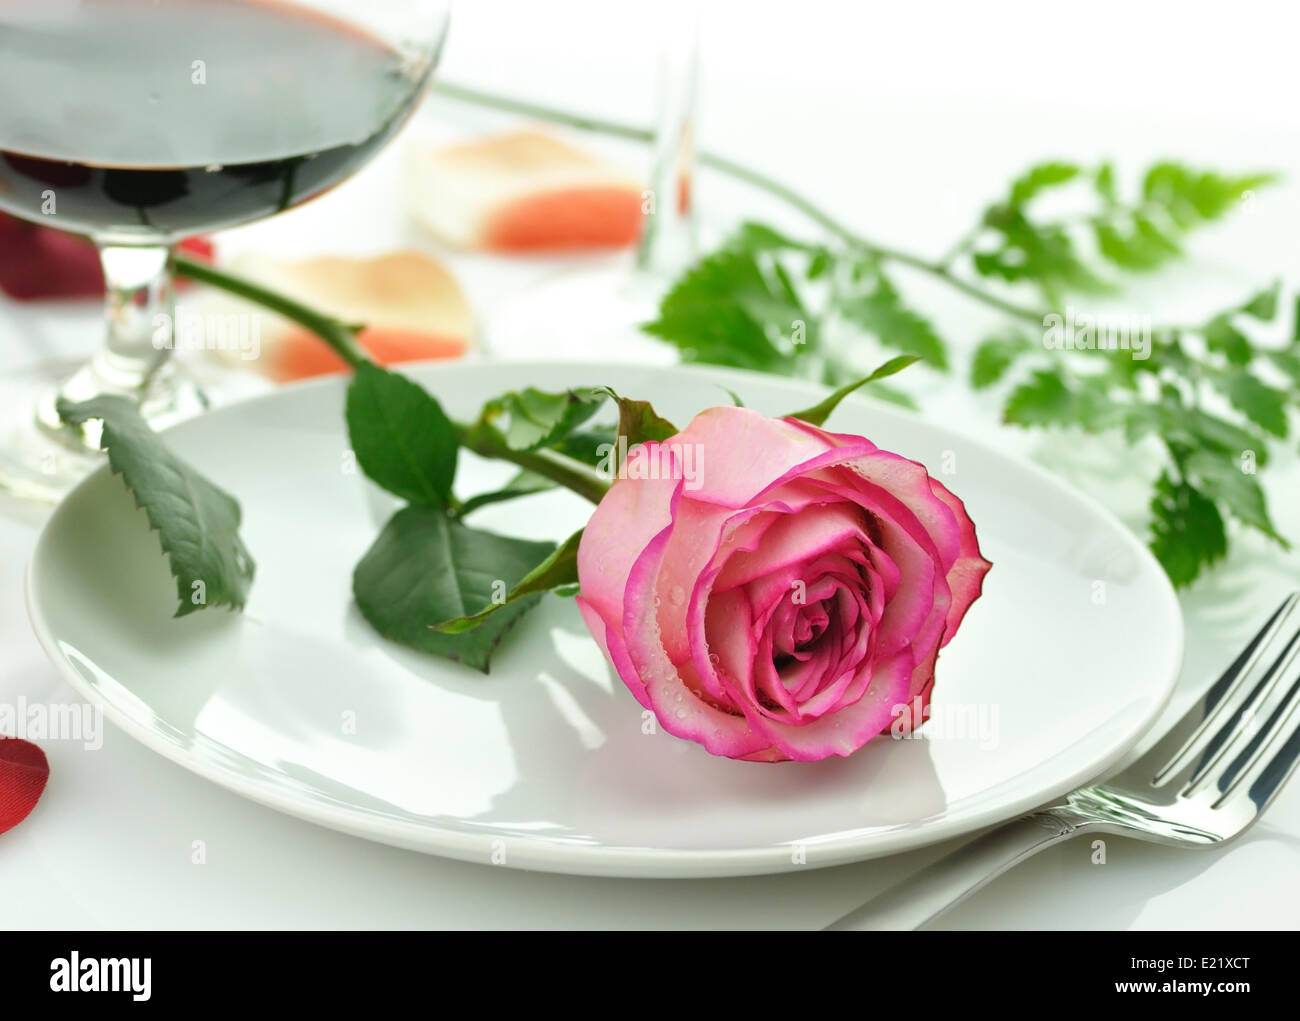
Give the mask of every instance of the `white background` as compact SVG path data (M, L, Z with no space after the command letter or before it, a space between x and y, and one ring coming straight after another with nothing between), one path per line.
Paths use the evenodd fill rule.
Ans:
M1230 171L1262 167L1300 174L1295 15L1286 3L804 3L711 3L702 6L701 144L782 177L873 238L933 256L942 251L1022 166L1043 156L1114 161L1130 176L1155 157L1170 155ZM33 817L0 839L0 922L13 927L456 926L809 927L826 923L888 881L926 863L939 849L833 870L740 880L686 882L583 880L454 863L373 845L296 822L216 788L110 731L100 752L50 741L51 785ZM1092 866L1085 842L1062 844L997 882L943 920L952 927L1293 928L1300 905L1300 792L1292 788L1248 837L1221 852L1173 851L1112 838L1106 866ZM457 9L443 70L447 79L643 122L651 110L656 4L465 0ZM1128 307L1162 320L1196 317L1237 300L1276 275L1296 280L1300 192L1291 184L1272 189L1226 224L1198 234L1189 262L1137 288ZM318 204L222 239L222 246L302 253L381 250L410 232L392 207L393 154ZM1297 561L1251 541L1233 563L1184 599L1191 635L1181 700L1233 657L1233 645L1299 576ZM22 575L41 513L0 502L0 699L69 700L29 634L22 602ZM93 311L0 305L0 365L19 366L39 350L84 351L93 341ZM1087 483L1090 466L1058 446L995 431L993 404L943 402L932 406ZM995 318L923 281L906 279L907 291L931 310L956 349L968 348ZM706 223L721 223L762 201L713 175L702 175L698 192ZM480 305L540 267L495 267L471 258L455 264ZM1300 538L1300 512L1292 507L1300 472L1284 463L1273 477L1273 500L1283 530ZM464 113L435 101L412 130L436 134L460 124ZM1116 511L1138 523L1142 490L1114 493ZM206 841L207 865L191 865L191 844Z

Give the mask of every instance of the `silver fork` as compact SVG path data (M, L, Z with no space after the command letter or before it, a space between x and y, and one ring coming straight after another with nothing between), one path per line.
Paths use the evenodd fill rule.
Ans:
M1291 623L1300 595L1292 592L1219 679L1151 749L1117 775L1101 783L1076 790L1059 802L995 829L909 877L828 926L830 930L908 929L922 926L1030 856L1067 838L1096 831L1177 846L1216 846L1241 834L1261 815L1300 761L1300 679L1292 669L1300 652L1300 629Z

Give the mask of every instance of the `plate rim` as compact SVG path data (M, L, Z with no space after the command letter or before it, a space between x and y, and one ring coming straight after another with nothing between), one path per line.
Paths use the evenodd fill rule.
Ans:
M203 756L134 719L86 680L61 650L40 606L35 567L55 526L77 497L110 469L106 462L66 493L42 525L24 571L25 605L37 642L63 679L121 730L147 748L195 774L256 803L336 831L397 847L482 864L488 862L493 840L508 840L507 867L584 876L640 878L703 878L771 874L788 870L791 848L802 845L809 852L804 869L836 867L914 849L1005 822L1102 776L1144 737L1167 706L1179 679L1185 655L1185 630L1181 606L1171 582L1145 544L1102 502L1031 460L999 449L982 439L962 435L962 443L1029 473L1039 483L1080 504L1111 527L1158 581L1166 619L1155 633L1167 633L1174 652L1161 691L1146 713L1137 715L1107 753L1063 780L1025 795L1000 799L954 817L910 821L874 831L867 845L858 830L830 837L735 849L694 850L595 844L555 837L485 831L481 836L428 823L391 819L355 806L337 806L321 800L305 799ZM729 367L692 365L658 366L612 361L541 359L526 361L419 361L393 367L404 374L510 371L645 372L690 375L714 381L720 374L824 394L825 388L813 382ZM264 393L250 395L160 431L164 435L248 406L282 401L288 394L345 387L347 376L336 374L279 386ZM849 399L869 402L873 413L958 436L949 426L929 421L921 414L855 394Z

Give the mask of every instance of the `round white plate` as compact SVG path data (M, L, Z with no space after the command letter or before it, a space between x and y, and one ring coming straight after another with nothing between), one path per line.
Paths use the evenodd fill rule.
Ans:
M471 861L582 874L685 877L750 874L842 864L935 841L1014 816L1098 775L1119 758L1154 720L1176 681L1184 642L1179 608L1165 576L1138 540L1098 504L1045 474L914 416L855 398L843 404L830 423L921 461L966 501L993 569L977 602L940 660L929 737L903 741L880 737L846 760L772 764L727 761L646 725L641 708L603 660L571 601L551 596L505 638L488 676L390 644L374 635L350 600L350 571L395 505L349 467L341 378L292 387L204 415L168 431L168 444L243 502L245 540L259 566L246 612L205 611L173 620L176 593L154 536L119 480L102 468L74 490L52 514L37 544L28 577L29 612L41 644L72 685L129 735L202 776L286 813L370 839ZM824 390L792 381L723 370L548 363L420 366L409 371L461 419L504 389L602 384L653 402L679 424L732 389L758 410L778 414L811 404ZM479 527L560 539L582 523L589 506L565 492L489 507L476 516ZM506 467L465 457L457 490L474 493L508 475Z

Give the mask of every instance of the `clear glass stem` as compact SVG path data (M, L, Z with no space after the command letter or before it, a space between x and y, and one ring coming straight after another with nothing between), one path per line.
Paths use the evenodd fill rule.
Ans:
M698 14L694 5L683 0L667 0L667 11L658 19L665 33L660 60L659 107L649 192L646 198L641 237L637 252L637 269L658 276L670 277L691 259L694 251L693 190L695 116L699 58Z
M101 394L121 395L138 401L143 415L157 428L203 410L207 403L195 386L178 375L169 359L174 348L174 303L169 245L123 245L103 243L98 246L105 279L106 341L94 356L56 391L37 404L37 423L48 433L73 446L98 447L98 434L92 423L75 430L61 423L56 407L58 397L79 402Z
M156 373L169 357L172 347L174 307L170 249L166 247L127 247L104 245L99 248L105 279L107 339L89 366L101 383L100 392L143 393Z

